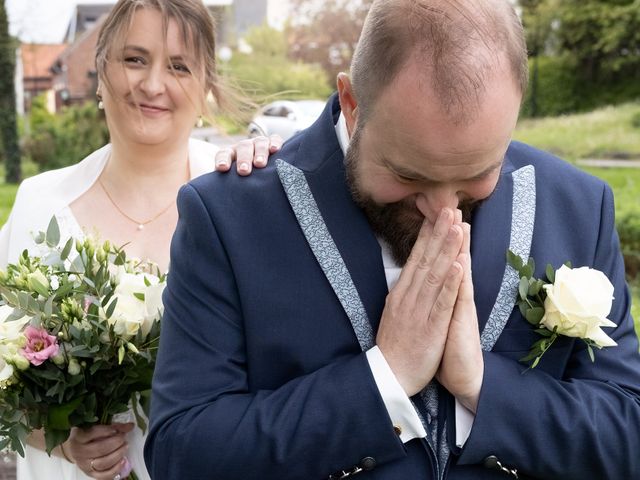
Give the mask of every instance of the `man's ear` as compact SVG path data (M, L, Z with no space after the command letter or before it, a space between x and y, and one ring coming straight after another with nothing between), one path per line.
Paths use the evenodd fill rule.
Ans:
M345 73L339 73L337 79L337 87L341 109L346 121L347 128L350 138L355 130L355 128L357 123L358 109L357 103L354 95L350 77Z

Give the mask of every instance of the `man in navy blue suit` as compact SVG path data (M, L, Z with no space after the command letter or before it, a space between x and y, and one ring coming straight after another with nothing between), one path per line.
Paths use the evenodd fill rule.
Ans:
M181 189L179 201L180 218L171 249L171 272L165 295L165 315L152 401L151 430L144 454L153 479L333 479L355 477L375 479L635 478L640 472L640 362L614 220L612 193L604 183L547 154L511 140L527 79L527 60L521 24L508 1L377 0L373 3L352 63L351 77L339 75L338 90L315 125L289 141L265 169L242 181L234 174L203 176ZM606 332L618 345L598 351L593 363L582 340L561 336L533 370L519 361L539 337L515 306L519 277L505 261L507 249L538 262L535 277L544 277L545 264L587 266L603 271L613 284L615 300L608 318L618 326Z

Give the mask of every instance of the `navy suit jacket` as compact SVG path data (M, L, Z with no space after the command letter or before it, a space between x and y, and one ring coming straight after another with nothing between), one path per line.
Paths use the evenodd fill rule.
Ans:
M335 472L359 464L366 456L375 459L375 469L358 474L361 479L435 479L434 461L422 439L403 444L396 435L368 365L347 316L313 254L288 201L272 160L269 166L244 179L233 173L204 175L184 187L178 197L180 217L171 248L171 269L164 299L166 308L153 390L150 433L144 452L151 476L159 480L196 479L325 479ZM527 367L518 361L539 337L516 309L509 310L508 323L492 350L484 353L485 374L473 429L463 449L454 449L446 476L452 479L507 479L504 473L482 466L490 454L527 476L540 479L637 478L640 474L640 356L629 310L630 302L614 221L613 197L604 183L541 151L515 142L509 147L496 191L476 210L472 223L472 250L475 296L481 330L495 304L503 275L512 219L513 171L529 164L535 168L536 213L531 252L537 263L536 277L543 277L547 262L557 267L569 260L576 266L586 265L602 270L615 286L615 299L610 317L619 327L606 330L619 346L597 351L595 364L590 361L583 342L562 338L548 351L537 368L523 373ZM334 129L340 109L334 96L317 123L287 143L276 156L303 171L329 231L346 264L375 331L384 306L387 290L379 245L360 209L353 203L345 181L343 157ZM451 408L442 408L441 415L451 415Z

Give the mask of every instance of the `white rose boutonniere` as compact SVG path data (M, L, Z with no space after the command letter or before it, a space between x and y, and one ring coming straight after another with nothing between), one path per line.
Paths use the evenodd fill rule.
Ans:
M618 345L602 329L602 327L616 327L614 323L607 318L612 307L614 287L602 272L588 267L572 268L569 262L555 271L551 265L547 265L546 272L547 281L534 278L535 264L532 258L525 264L521 258L508 250L507 261L520 275L517 304L526 320L537 328L535 332L544 337L533 344L529 354L520 360L531 363L530 367L535 368L544 354L560 335L578 338L586 343L591 360L595 361L594 348L599 349Z

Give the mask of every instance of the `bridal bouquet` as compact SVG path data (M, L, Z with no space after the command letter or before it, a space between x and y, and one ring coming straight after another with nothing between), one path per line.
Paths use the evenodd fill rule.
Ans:
M0 306L0 448L9 447L23 456L26 437L32 430L43 429L48 453L67 439L72 427L109 423L113 415L127 411L132 406L139 426L144 430L146 426L140 412L144 406L139 393L150 389L159 338L162 309L161 293L165 285L165 278L154 264L126 259L124 251L107 242L101 243L91 238L61 240L58 226L54 217L45 233L41 232L35 239L42 255L32 257L25 251L17 262L0 271L0 294L4 303Z

